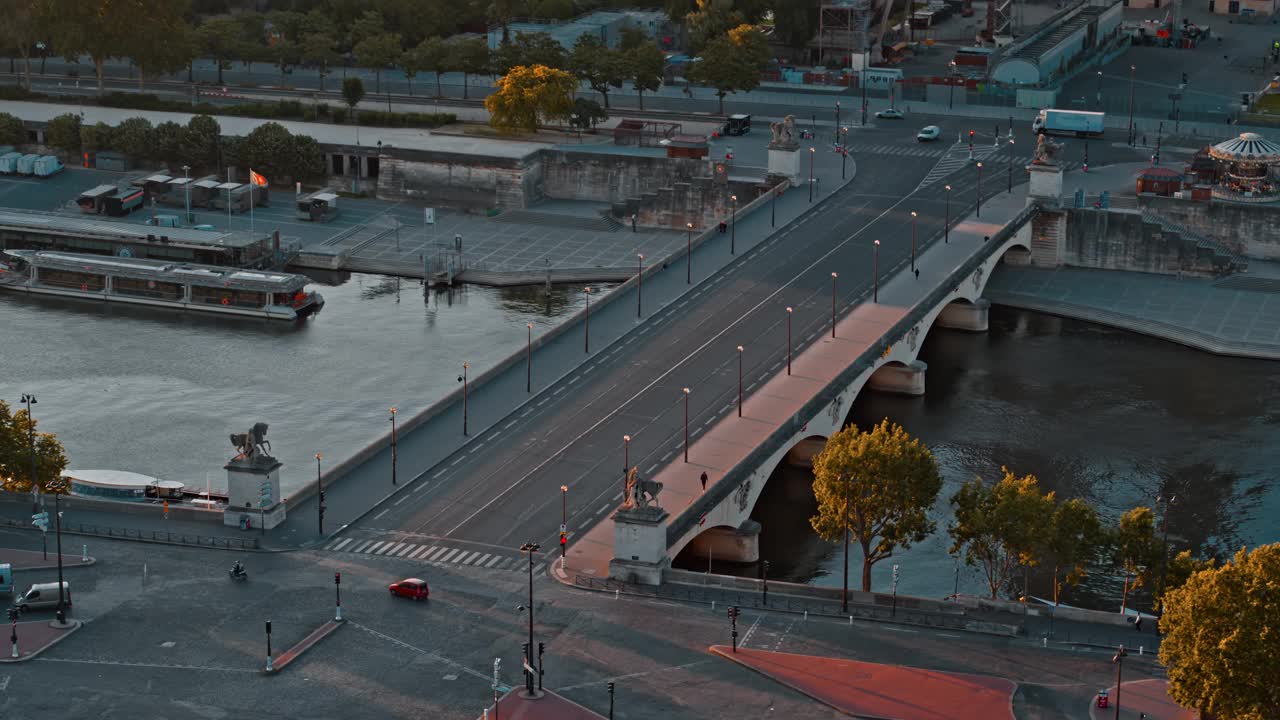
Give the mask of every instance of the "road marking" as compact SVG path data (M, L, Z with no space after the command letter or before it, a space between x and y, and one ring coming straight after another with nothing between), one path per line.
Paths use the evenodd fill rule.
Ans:
M417 484L411 492L417 492L428 487L428 482L424 481Z
M727 403L727 404L720 408L719 413L724 413L733 407L733 403Z
M486 553L481 556L475 560L473 564L476 566L480 566L490 558L492 554L490 553Z
M906 628L902 628L890 626L882 626L882 629L890 631L908 633L918 633L918 630Z
M388 546L376 552L375 554L382 555L389 555L404 546L404 543L395 543L397 544L388 543Z
M935 632L934 634L941 637L956 638L962 638L962 636L955 634L945 633L939 632Z
M659 465L655 463L649 467L646 471L646 475L653 475L655 471L659 466Z
M457 465L462 462L464 458L461 455L454 460L450 463L450 467L456 466Z
M540 407L546 403L550 400L550 397L544 397L543 399L536 403L536 406Z
M420 547L416 544L409 544L403 549L398 552L392 553L398 557L405 557L409 552L414 550Z
M538 574L546 567L545 563L539 562L533 566L532 571L533 574Z
M656 673L677 670L685 670L709 662L709 660L699 660L690 663L627 674L625 675L611 676L606 680L620 680L644 676ZM556 692L564 692L589 687L599 686L600 680L594 680L589 682L555 688Z
M495 555L492 560L487 563L485 567L487 568L491 568L498 563L504 559L502 555Z
M553 392L553 395L558 395L562 393L566 390L566 387L562 386L561 386Z
M351 538L347 538L338 541L332 544L326 549L334 551L339 551L345 546L354 540Z
M674 451L670 451L664 455L661 459L661 462L664 463L674 454Z
M39 657L35 660L42 662L68 663L128 667L158 668L163 669L208 670L224 672L261 674L261 668L235 668L231 667L149 663L122 661L61 658L49 658Z
M405 494L393 504L398 506L398 505L402 503L409 498L409 494Z
M459 549L453 549L443 557L439 558L439 562L445 563L450 562L451 558L463 551Z
M502 431L497 431L489 433L488 440L492 441L495 440L502 435Z
M509 429L515 425L517 424L518 420L513 419L504 426L504 429Z
M379 519L385 515L389 512L390 508L386 508L373 518L375 520Z
M533 409L528 407L521 413L521 417L525 417L531 413Z
M358 543L358 545L352 547L349 551L353 553L363 553L366 548L372 545L374 541L364 541Z
M746 647L751 637L764 617L763 615L758 615L754 622L744 634L740 643L741 647Z
M759 382L754 382L747 386L746 391L748 392L752 391L757 387L758 383Z
M450 548L446 546L442 546L437 549L429 556L424 558L429 561L434 561L436 557L440 555Z
M491 679L488 674L471 669L456 661L433 652L420 648L398 639L375 630L357 622L348 620L348 623L370 634L443 663L459 671L488 683ZM247 670L256 673L262 672L258 669Z
M409 554L409 559L417 559L421 556L424 555L432 549L434 549L434 546L430 546L422 545L410 555Z
M479 551L466 552L468 551L464 551L456 557L453 561L456 564L463 565L467 564L470 560L479 555Z
M609 509L610 505L610 504L606 503L593 514L597 515L602 513Z

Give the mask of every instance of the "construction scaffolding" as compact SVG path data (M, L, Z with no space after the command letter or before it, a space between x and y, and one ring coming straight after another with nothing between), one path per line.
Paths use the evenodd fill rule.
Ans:
M829 60L838 60L841 65L848 67L858 67L871 48L866 34L876 4L871 0L822 0L820 6L818 37L818 65L829 65Z
M989 42L994 42L997 37L1011 37L1013 33L1013 15L1014 5L1013 0L988 0L987 7L986 27L982 34L982 39Z

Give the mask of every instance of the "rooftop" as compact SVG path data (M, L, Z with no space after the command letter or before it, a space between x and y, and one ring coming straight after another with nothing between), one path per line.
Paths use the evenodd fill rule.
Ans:
M165 228L99 219L93 219L50 213L0 208L0 231L39 232L109 240L120 242L148 242L148 236L167 236L171 244L183 244L205 247L210 246L236 248L246 248L258 245L266 239L266 235L241 232L228 232L197 230L189 228Z
M1083 8L1075 15L1034 41L1014 52L1011 57L1034 61L1038 60L1043 54L1095 20L1107 11L1110 7L1089 6Z

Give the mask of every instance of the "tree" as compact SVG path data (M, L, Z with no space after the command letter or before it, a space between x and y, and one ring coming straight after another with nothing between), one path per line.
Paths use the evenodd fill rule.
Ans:
M643 92L654 92L661 88L664 78L665 58L661 50L649 43L633 48L625 53L624 62L627 77L637 92L640 110L643 110Z
M547 33L541 32L526 33L518 32L513 41L504 43L492 57L493 65L492 70L501 76L514 67L539 65L563 70L568 66L567 55L562 45Z
M219 123L210 115L196 115L190 119L183 132L182 155L184 163L198 169L215 169L219 167L220 150L222 138Z
M283 177L298 179L317 174L317 163L321 162L322 154L312 138L293 135L279 123L267 122L257 127L248 135L244 137L238 149L237 159L248 167L268 177Z
M652 38L641 29L634 27L626 26L621 29L620 39L618 45L618 49L624 52L630 51L646 45L654 45Z
M115 128L103 122L99 122L92 125L82 125L80 129L81 135L81 143L83 150L93 152L115 148Z
M171 163L178 163L183 159L185 135L185 130L183 126L173 121L167 121L158 124L154 129L154 144L152 156Z
M299 49L302 61L316 68L319 78L319 86L320 92L325 92L325 80L330 71L330 67L341 59L335 48L337 43L331 34L324 32L311 32L303 36Z
M350 38L353 47L369 39L386 34L386 24L382 14L375 10L365 10L351 25Z
M686 79L715 88L719 102L719 112L724 113L723 102L726 94L741 91L748 92L759 85L761 74L768 60L768 43L759 32L750 26L739 26L724 36L718 37L708 42L696 61L692 63L686 73Z
M185 0L173 0L167 3L160 3L166 12L142 14L138 17L133 31L138 38L147 38L133 43L129 46L129 56L139 68L138 84L139 90L145 89L145 77L176 72L188 66L193 57L193 44L189 28L183 18L189 5Z
M403 63L407 75L411 66L417 71L423 71L432 72L435 76L437 88L437 97L443 97L441 75L446 70L450 50L449 46L442 38L432 37L424 40L417 46L407 53Z
M1121 613L1127 609L1127 598L1130 590L1149 584L1153 568L1158 564L1162 547L1155 531L1154 512L1151 508L1139 506L1127 511L1120 519L1113 538L1116 564L1120 566L1124 574L1124 578Z
M498 81L496 91L485 99L485 108L490 112L490 125L505 132L536 132L538 124L567 118L573 111L573 96L578 84L573 75L565 71L540 65L514 67Z
M996 599L1001 589L1010 586L1014 570L1020 565L1027 566L1036 564L1037 535L1045 519L1052 516L1054 495L1041 493L1036 479L1032 474L1019 478L1006 468L1002 468L1005 476L995 485L986 485L980 477L964 484L951 498L955 518L948 531L953 541L950 554L963 557L967 566L982 566L991 599Z
M697 53L714 39L723 36L732 28L742 25L747 19L743 14L734 9L734 0L697 0L696 9L684 16L683 21L687 34L689 49Z
M484 38L453 38L447 43L448 47L446 66L449 70L463 73L464 87L464 99L468 99L468 75L484 73L489 65L489 51Z
M223 70L230 67L230 61L235 57L237 49L240 45L241 26L233 20L225 18L215 18L206 21L197 28L196 33L198 44L204 54L214 58L218 71L217 84L223 84Z
M862 549L862 591L871 591L871 572L874 564L891 556L897 548L905 549L927 537L936 528L928 513L940 490L942 483L936 462L928 448L898 425L885 419L865 434L852 425L835 433L814 460L814 493L818 503L818 514L809 520L817 535L830 542L838 542L847 531Z
M1160 611L1164 612L1169 592L1184 585L1195 574L1203 570L1212 569L1217 565L1214 558L1204 559L1195 557L1190 550L1184 550L1171 559L1166 572L1165 585L1158 593L1157 600L1157 607Z
M11 145L16 145L25 144L27 138L25 128L21 119L8 113L0 113L0 144Z
M609 113L597 103L592 100L581 98L575 98L572 111L569 117L569 125L581 131L595 128L598 123L608 119Z
M609 108L608 92L610 88L620 88L627 75L627 69L619 52L608 48L595 35L583 34L578 38L568 57L568 68L581 80L585 82L602 97L605 109Z
M281 86L287 83L286 76L292 67L301 62L302 50L299 43L283 37L276 40L270 48L270 52L273 62L280 71L281 77Z
M13 412L5 401L0 400L0 487L9 492L30 492L33 481L31 462L32 434L34 431L35 459L35 479L42 491L50 482L60 479L68 463L64 448L55 434L40 432L38 421L32 421L25 408Z
M773 37L781 40L788 48L805 49L815 36L818 28L819 5L817 0L791 0L785 3L779 3L774 10L775 28Z
M344 101L352 111L352 116L354 121L354 110L363 98L365 93L362 81L358 78L352 77L344 79L341 90Z
M78 114L67 113L54 117L48 121L45 132L46 144L51 147L62 151L71 157L78 156L81 151L81 118Z
M1182 587L1169 591L1167 606L1159 624L1163 635L1158 655L1169 676L1169 695L1183 706L1199 711L1202 716L1229 720L1272 720L1280 715L1280 653L1276 653L1280 599L1280 544L1258 546L1251 552L1241 548L1232 561L1220 567L1201 570L1190 577Z
M358 43L353 49L358 65L375 70L375 93L380 93L380 76L381 72L398 61L402 55L400 34L383 33L366 38Z
M47 38L50 20L48 3L29 0L1 0L0 11L5 20L0 26L0 37L6 47L16 50L23 63L27 89L31 90L31 57L40 41Z
M522 4L522 0L491 0L486 11L487 19L492 23L500 24L502 34L501 45L507 45L510 41L509 25L516 12L518 7Z
M131 157L137 159L150 159L154 154L156 137L154 127L146 118L135 117L124 120L115 129L113 141L113 148Z
M1072 498L1057 505L1042 534L1042 549L1045 561L1053 567L1053 604L1058 605L1063 584L1075 586L1086 576L1086 564L1095 557L1102 542L1104 534L1096 511L1080 499Z

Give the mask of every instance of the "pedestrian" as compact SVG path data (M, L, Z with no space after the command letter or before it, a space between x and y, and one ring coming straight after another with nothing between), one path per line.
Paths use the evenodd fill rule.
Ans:
M917 267L914 271L915 276L917 280L919 279L919 275L920 273L918 268Z
M984 235L984 243L988 241L989 241L990 237L989 235Z
M703 471L700 477L703 492L705 492L706 486L708 479L707 472Z
M634 212L631 216L631 224L633 233L637 232L637 216Z

